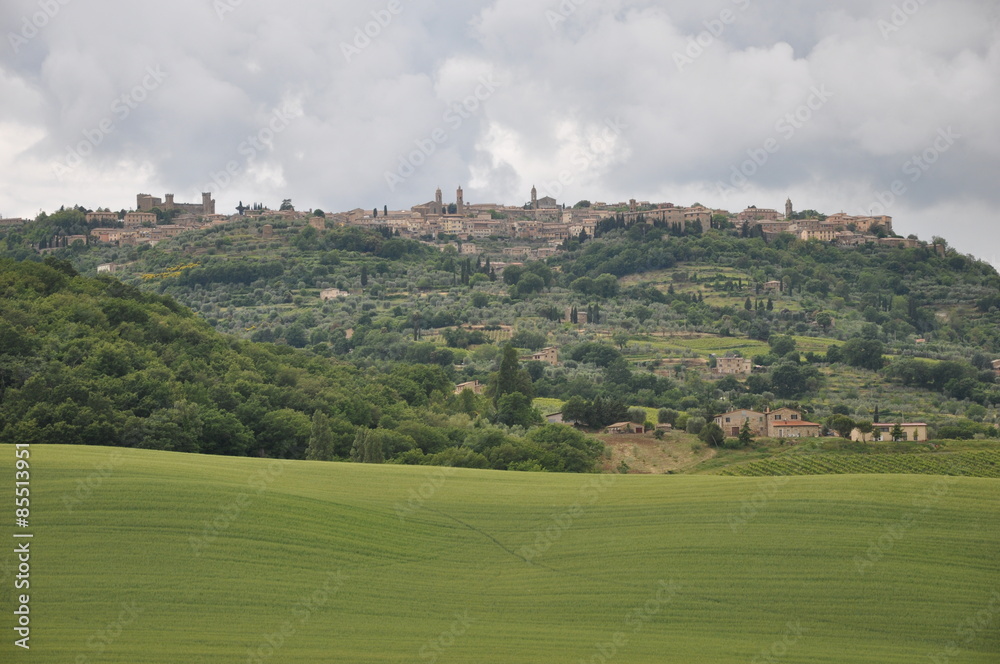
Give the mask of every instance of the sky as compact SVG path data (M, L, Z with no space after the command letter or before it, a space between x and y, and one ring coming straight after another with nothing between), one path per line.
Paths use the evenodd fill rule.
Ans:
M276 206L287 197L300 209L408 208L431 200L439 185L450 202L461 184L467 203L524 204L532 186L563 203L637 200L740 210L751 205L782 210L789 196L797 210L892 215L897 233L944 237L959 250L998 264L1000 234L1000 0L834 0L807 3L782 0L374 0L331 3L325 0L174 0L152 4L130 0L2 0L0 15L0 217L29 217L67 205L132 209L138 192L199 203L203 191L212 191L220 212L231 212L240 201Z

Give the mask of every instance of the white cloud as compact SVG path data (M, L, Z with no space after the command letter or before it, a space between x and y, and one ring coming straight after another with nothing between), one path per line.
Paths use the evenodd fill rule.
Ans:
M644 199L740 208L749 204L780 206L789 194L800 207L859 212L905 175L906 164L949 126L962 137L890 206L900 231L932 235L936 218L959 247L989 257L1000 236L990 219L1000 202L996 179L1000 154L1000 5L993 0L910 3L913 15L892 15L904 3L886 0L833 0L818 6L786 0L627 0L567 2L528 0L401 2L398 14L387 13L389 2L331 4L313 0L243 2L220 17L210 0L150 4L124 0L69 1L15 52L10 39L39 8L35 0L12 0L0 6L0 146L6 148L0 160L0 212L25 215L71 203L118 208L131 204L138 190L195 199L208 181L232 161L240 167L232 185L214 192L224 210L242 199L275 203L290 196L302 208L402 207L429 200L437 185L449 192L464 182L468 201L524 203L531 185L557 182L562 171L570 174L559 197L566 201ZM87 131L112 114L112 104L140 83L148 66L166 70L168 79L131 112L69 176L56 177L52 168ZM250 159L242 148L288 100L295 100L294 120ZM770 140L779 147L739 190L724 198L717 187ZM440 128L447 137L392 191L384 178ZM493 76L503 83L455 126L448 106L475 95L482 76ZM832 95L790 134L779 121L805 104L818 87ZM676 55L693 53L691 40L703 42L696 58L679 68ZM603 129L615 121L625 127L609 139ZM359 49L347 58L344 43Z

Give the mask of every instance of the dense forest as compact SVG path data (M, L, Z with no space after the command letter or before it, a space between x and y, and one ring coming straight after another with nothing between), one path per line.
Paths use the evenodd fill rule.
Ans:
M481 468L585 472L593 469L601 447L567 426L545 425L519 389L530 390L530 383L514 355L513 364L501 364L490 397L453 394L453 367L402 362L383 373L362 372L355 366L282 345L256 343L223 335L171 298L144 292L111 278L92 279L79 276L68 262L50 257L43 262L0 260L0 440L6 442L108 445L216 454L463 466Z

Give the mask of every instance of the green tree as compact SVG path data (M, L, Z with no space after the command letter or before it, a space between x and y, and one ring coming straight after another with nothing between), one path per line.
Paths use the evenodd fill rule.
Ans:
M301 455L307 444L311 430L311 421L309 417L301 412L290 409L281 409L267 412L263 417L256 438L264 455L273 458L302 458Z
M657 417L659 424L668 424L674 427L679 413L675 410L663 408L658 411Z
M698 435L700 440L707 444L718 447L725 441L725 435L721 427L713 421L704 426Z
M516 349L510 344L506 344L501 351L501 358L497 372L492 375L487 387L488 393L498 407L501 398L506 395L514 393L521 393L529 400L534 397L534 388L529 374L524 370L520 368L520 363Z
M385 453L382 439L378 432L368 428L362 427L357 430L351 452L351 459L357 463L380 464L385 462Z
M768 342L771 348L772 353L780 357L788 355L796 350L796 342L793 337L781 335L772 335Z
M513 392L501 396L497 405L496 421L506 426L520 426L527 428L543 423L543 419L538 410L533 407L531 399L521 392Z
M779 398L793 398L803 393L806 388L806 377L801 367L790 363L783 363L773 368L771 375L771 379L772 389Z
M885 364L884 355L886 351L883 343L876 339L865 339L860 337L849 340L843 347L843 357L845 362L852 366L877 371L883 368Z
M707 425L705 418L698 416L689 416L686 425L686 432L693 435L699 435L703 432Z
M867 436L874 431L874 426L872 422L868 421L860 421L856 423L856 428L861 434L862 442L867 442Z
M318 410L313 415L312 428L306 452L306 458L310 460L325 461L332 461L335 456L334 446L335 442L330 426L329 418L322 411Z
M903 440L906 435L900 423L896 423L892 429L890 433L893 442L898 442Z
M564 404L563 411L563 421L567 423L576 423L586 421L591 408L591 404L580 396L574 395Z
M839 413L826 418L826 427L830 430L835 432L843 438L850 439L852 433L856 426L854 420L847 416Z
M753 441L753 435L748 418L744 423L740 431L739 440L743 447L749 447Z

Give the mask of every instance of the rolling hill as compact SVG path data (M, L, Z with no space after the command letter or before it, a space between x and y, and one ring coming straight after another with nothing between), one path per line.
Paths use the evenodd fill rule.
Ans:
M567 475L212 457L143 450L48 445L32 447L32 662L191 663L419 662L466 663L686 662L913 663L952 649L954 662L995 663L1000 655L1000 574L994 561L1000 544L1000 483L991 479L921 476L825 476L782 478L674 476ZM3 588L11 588L14 556L0 555ZM13 453L3 453L4 477L13 478ZM11 624L11 598L5 591L2 610Z

